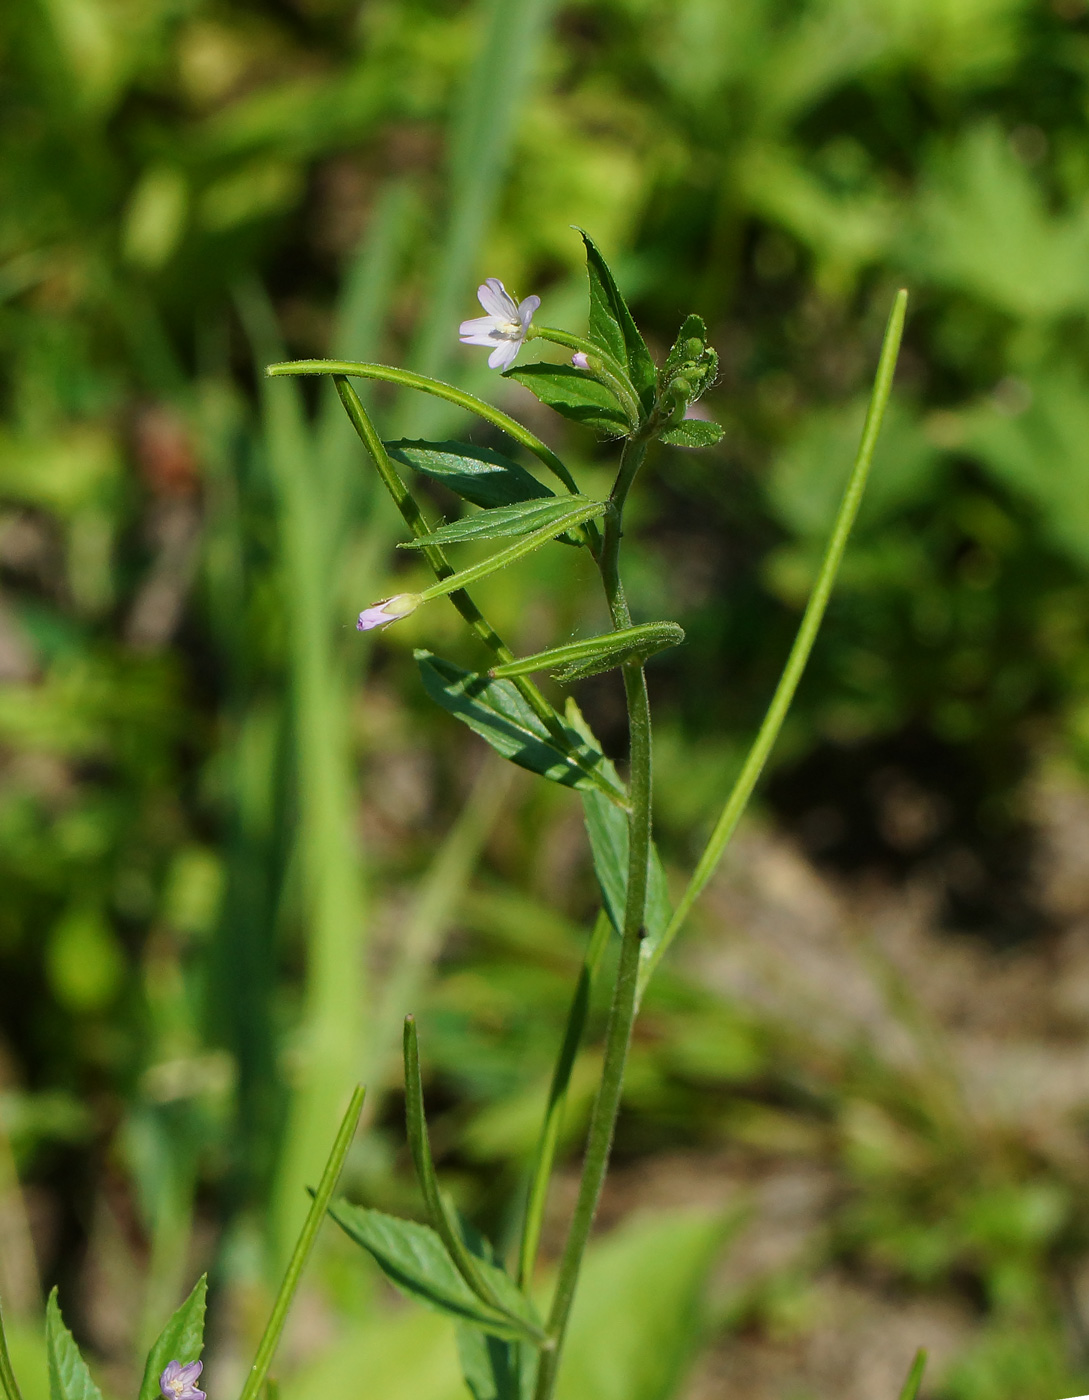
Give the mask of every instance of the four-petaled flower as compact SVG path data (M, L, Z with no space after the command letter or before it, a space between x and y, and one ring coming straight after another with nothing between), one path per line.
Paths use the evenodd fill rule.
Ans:
M365 631L383 627L413 612L419 605L420 599L418 594L404 593L394 595L375 604L360 613L357 622L357 630Z
M165 1400L206 1400L206 1393L197 1388L195 1383L201 1375L203 1364L199 1359L184 1365L177 1360L171 1360L161 1374L159 1382L161 1394Z
M497 278L488 278L478 289L478 300L488 315L463 321L460 326L460 340L465 344L494 347L488 361L490 367L505 370L512 364L527 336L533 316L540 304L540 297L533 295L517 303Z

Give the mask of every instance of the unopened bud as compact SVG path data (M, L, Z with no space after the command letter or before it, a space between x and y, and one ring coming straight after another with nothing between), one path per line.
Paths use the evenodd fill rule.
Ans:
M384 627L416 610L420 603L420 595L413 593L403 593L394 595L371 606L360 613L357 622L357 630L366 631Z

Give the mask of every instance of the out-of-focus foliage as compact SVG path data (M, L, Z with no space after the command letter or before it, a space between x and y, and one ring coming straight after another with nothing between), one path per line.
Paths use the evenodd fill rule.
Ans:
M467 1207L502 1220L533 1139L593 893L573 804L562 794L513 789L502 823L479 788L442 848L478 753L420 698L410 648L449 645L445 604L435 603L384 637L371 666L349 623L359 606L417 578L413 561L392 561L393 527L328 405L255 387L255 365L280 353L373 355L426 368L498 398L510 391L454 342L479 274L543 295L548 321L574 325L585 226L608 253L659 358L692 308L705 317L723 367L705 403L728 432L710 452L662 449L641 488L635 611L681 621L687 644L655 662L661 847L677 861L720 799L780 665L852 452L881 323L895 286L909 284L914 306L895 404L830 619L776 762L771 805L817 856L839 867L922 873L942 890L945 921L1010 942L1037 928L1021 789L1042 756L1080 768L1089 760L1089 22L1081 0L598 0L565 4L415 0L11 0L0 7L0 1068L0 1121L35 1206L43 1271L72 1287L120 1211L148 1257L143 1302L104 1349L150 1339L184 1290L192 1238L242 1312L301 1210L310 1161L323 1155L348 1078L388 1079L389 1026L417 998L448 1180ZM855 1062L816 1063L751 1009L670 973L649 997L620 1136L624 1155L750 1139L797 1120L799 1149L838 1163L850 1183L835 1248L900 1287L969 1294L983 1312L986 1342L944 1382L957 1400L1060 1394L1065 1361L1056 1267L1085 1248L1080 1179L1028 1144L952 1131L918 1083ZM484 594L497 625L526 652L599 629L600 610L560 546ZM353 1177L373 1204L403 1207L395 1110L380 1108ZM598 446L523 397L509 403L565 449L590 497L608 489ZM376 399L388 437L459 431L403 399ZM444 1394L445 1374L417 1319L397 1323L423 1371L413 1395ZM607 677L579 694L598 731L615 742L619 714ZM576 1069L566 1136L574 1146L593 1081L594 1043ZM328 1291L350 1313L367 1295L331 1246ZM14 1250L16 1296L34 1313L33 1256ZM765 1321L790 1311L790 1280L750 1306ZM362 1351L334 1361L351 1391Z

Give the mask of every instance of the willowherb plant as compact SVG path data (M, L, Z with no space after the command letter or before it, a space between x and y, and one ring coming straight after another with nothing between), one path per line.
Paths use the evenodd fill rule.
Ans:
M664 364L657 368L601 253L584 233L589 281L589 324L586 338L534 323L539 297L516 301L494 277L478 289L485 315L461 323L461 341L490 349L489 364L526 386L547 406L620 445L616 477L607 500L589 499L556 453L516 420L474 396L425 376L379 364L318 360L272 365L270 376L330 374L351 421L413 538L403 546L421 551L436 580L430 587L381 600L359 613L360 631L387 627L434 598L448 597L490 656L480 670L468 671L425 650L415 653L424 687L433 699L516 765L580 792L602 903L572 999L531 1170L517 1258L512 1271L442 1193L433 1164L425 1115L415 1022L406 1018L404 1036L407 1135L430 1223L420 1225L331 1197L360 1112L362 1090L353 1097L241 1397L257 1400L310 1246L325 1210L402 1291L455 1319L465 1381L477 1400L551 1400L579 1275L608 1167L632 1028L645 987L722 856L774 743L815 640L863 493L891 386L905 316L906 292L898 293L888 322L858 453L800 628L762 725L690 880L673 908L652 835L651 717L644 668L647 658L684 640L675 621L635 622L629 609L620 568L625 506L649 447L654 441L694 448L715 445L724 430L690 411L716 376L718 361L699 316L687 316ZM588 551L600 573L612 625L608 632L518 659L469 596L470 585L556 540ZM585 1028L592 986L612 935L620 941L600 1079L590 1119L579 1191L546 1317L539 1314L530 1292L570 1076ZM506 454L460 442L383 441L349 381L353 377L387 381L445 399L498 428L557 479L558 493ZM628 777L624 782L570 697L559 710L531 678L545 672L562 685L615 668L622 674L629 725ZM165 1329L149 1358L139 1400L196 1400L204 1309L203 1279ZM53 1298L47 1318L53 1400L100 1400ZM432 531L403 476L404 469L443 484L479 510ZM456 571L447 558L447 545L509 540L489 557ZM513 367L522 346L536 338L564 347L570 360ZM0 1345L0 1376L11 1400L20 1400L5 1346ZM913 1400L923 1371L918 1357L904 1389L905 1400Z

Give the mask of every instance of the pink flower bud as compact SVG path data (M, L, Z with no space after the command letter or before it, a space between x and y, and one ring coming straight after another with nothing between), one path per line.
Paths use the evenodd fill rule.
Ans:
M362 611L357 619L357 630L367 631L383 627L413 612L419 606L420 598L418 594L406 593L392 596Z

